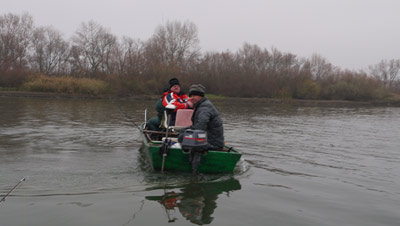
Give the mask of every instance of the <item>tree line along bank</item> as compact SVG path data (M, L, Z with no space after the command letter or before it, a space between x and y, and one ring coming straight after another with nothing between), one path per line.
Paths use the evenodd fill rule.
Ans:
M207 92L217 95L237 97L256 97L334 100L376 100L388 98L400 93L400 83L397 77L400 69L400 59L383 60L375 65L368 66L368 70L351 71L342 69L333 65L322 56L315 54L308 58L300 57L274 48L268 49L246 43L237 51L201 52L197 26L191 22L169 21L155 28L154 34L147 40L141 40L129 37L117 37L108 29L93 21L83 22L68 40L54 27L39 27L35 26L33 17L28 14L17 15L9 13L0 16L0 90L12 90L48 92L128 95L147 94L160 94L165 87L169 78L176 77L182 81L184 91L193 83L201 83L207 88Z

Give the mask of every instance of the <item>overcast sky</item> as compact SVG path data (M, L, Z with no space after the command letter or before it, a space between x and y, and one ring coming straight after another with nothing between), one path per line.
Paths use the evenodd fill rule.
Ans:
M64 34L66 39L70 38L82 22L94 21L103 26L119 37L126 36L146 40L153 34L156 27L163 24L167 21L190 21L197 25L199 33L200 44L202 51L224 51L228 49L235 53L245 42L269 49L274 47L281 51L293 53L300 57L310 57L314 52L324 57L334 65L346 69L361 69L385 59L400 59L400 0L220 0L12 0L0 0L0 14L13 13L19 15L26 12L33 16L36 26L53 26Z

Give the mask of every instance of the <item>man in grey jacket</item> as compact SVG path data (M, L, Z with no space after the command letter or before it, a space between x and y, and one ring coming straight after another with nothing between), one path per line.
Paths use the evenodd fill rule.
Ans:
M199 130L203 130L207 132L208 146L208 150L221 150L224 146L223 124L218 112L213 104L204 96L205 92L205 87L200 84L195 84L190 87L189 95L194 106L194 110L192 118L193 125L188 128L190 129Z

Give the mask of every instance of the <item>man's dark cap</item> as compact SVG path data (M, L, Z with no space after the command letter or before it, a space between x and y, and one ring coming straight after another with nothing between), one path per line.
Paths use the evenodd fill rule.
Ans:
M171 78L169 81L170 88L175 85L179 85L180 86L179 80L176 78Z
M199 84L194 84L190 87L189 92L189 96L195 95L204 97L205 93L205 87L203 85Z

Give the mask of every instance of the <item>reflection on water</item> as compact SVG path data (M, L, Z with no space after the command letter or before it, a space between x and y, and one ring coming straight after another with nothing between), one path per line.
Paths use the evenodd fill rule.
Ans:
M209 224L213 221L212 215L217 207L217 199L220 194L225 193L229 197L229 193L241 189L241 186L239 181L233 178L224 181L210 182L202 182L192 183L179 187L166 187L163 194L158 196L146 196L145 198L148 200L156 201L161 204L165 211L168 218L169 223L173 222L179 218L176 215L176 210L179 210L180 213L184 218L192 223L200 225Z

